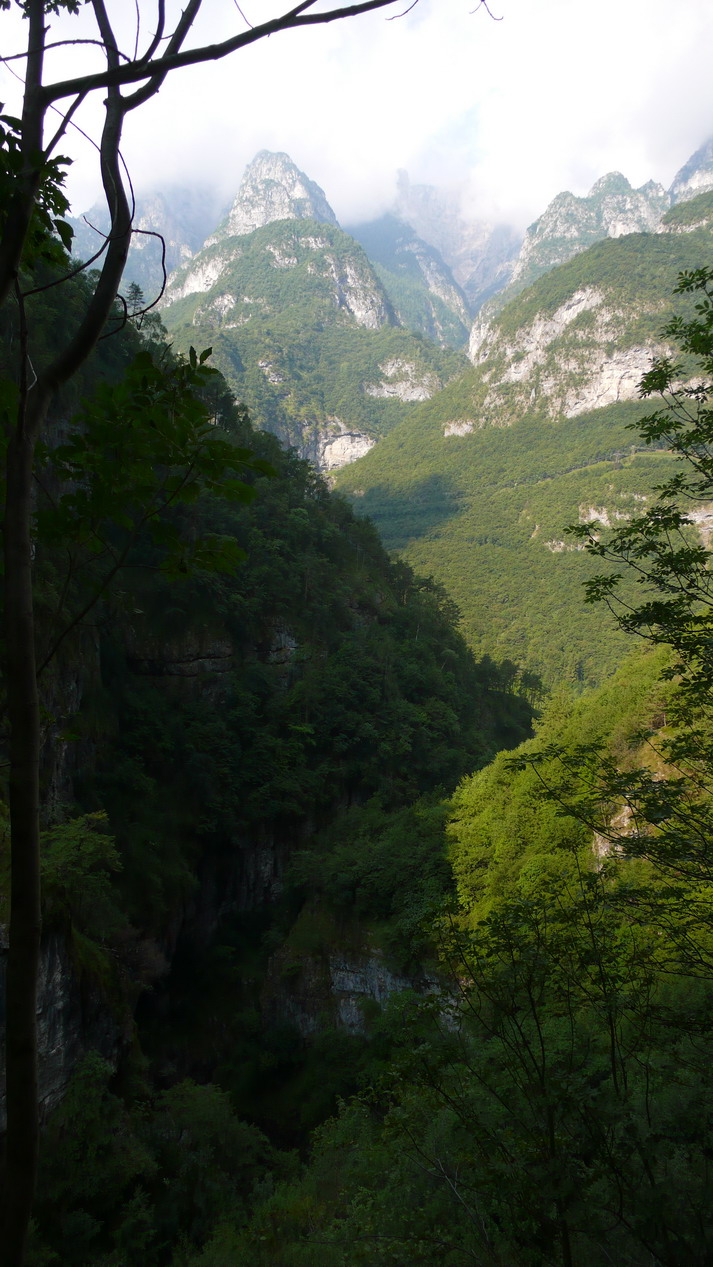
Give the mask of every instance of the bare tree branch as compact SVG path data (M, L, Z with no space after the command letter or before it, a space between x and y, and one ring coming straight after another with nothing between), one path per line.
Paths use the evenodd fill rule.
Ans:
M149 62L156 52L164 37L165 23L165 0L158 0L157 27L156 32L149 47L138 61Z
M63 47L70 47L84 45L88 45L97 47L103 50L104 46L101 40L88 38L78 38L74 39L65 39L47 43L45 45L45 52ZM0 56L0 64L8 64L13 61L23 60L27 60L30 51L26 50L15 54ZM128 61L129 59L125 54L119 54Z
M45 104L81 92L138 82L148 77L158 77L161 83L169 71L183 67L221 59L242 48L280 31L312 25L323 25L387 7L397 0L366 0L320 13L307 13L316 0L307 0L288 12L219 43L167 54L153 61L117 67L107 71L84 76L79 76L44 87L42 91ZM191 0L186 12L200 7L199 0Z

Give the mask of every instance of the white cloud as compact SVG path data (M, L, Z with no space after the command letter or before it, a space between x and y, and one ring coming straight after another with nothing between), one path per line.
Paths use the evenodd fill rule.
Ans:
M564 187L582 195L603 172L619 168L637 185L652 177L668 186L676 170L713 129L713 81L706 71L713 45L713 10L707 0L690 0L674 9L663 0L492 0L491 9L502 21L492 21L484 7L471 14L472 0L420 0L413 12L391 22L380 12L325 28L279 34L224 61L174 73L157 97L127 122L124 152L138 188L169 182L215 181L232 195L245 165L260 148L284 150L322 186L344 222L379 213L392 199L396 169L407 168L413 180L467 183L469 206L476 212L514 217L525 225ZM87 205L97 185L92 149L84 142L70 182L75 205ZM235 6L211 7L208 37L214 41L240 21ZM94 134L97 117L87 108L79 119ZM248 18L258 15L258 0L244 0ZM7 23L17 21L4 13L0 19L0 39Z

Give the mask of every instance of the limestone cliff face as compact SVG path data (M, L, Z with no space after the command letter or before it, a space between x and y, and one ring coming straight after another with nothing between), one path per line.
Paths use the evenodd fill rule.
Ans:
M209 292L218 282L234 261L240 257L241 251L239 246L235 245L227 250L202 251L187 266L177 269L170 278L162 306L166 307L171 303L190 295Z
M638 398L638 383L651 364L652 355L662 355L667 349L659 342L633 343L625 337L631 317L625 308L615 306L601 289L587 286L572 293L553 313L537 315L513 337L503 337L497 325L475 325L471 339L469 355L474 364L480 366L485 387L484 414L494 419L534 408L552 417L571 417L620 401Z
M82 976L65 937L56 932L50 932L43 938L38 986L39 1107L42 1120L61 1102L77 1063L87 1051L97 1051L114 1065L122 1050L127 1050L131 1040L131 1027L127 1016L120 1017L110 1006L107 998L97 986ZM0 1135L5 1128L6 1116L5 1087L5 980L7 949L5 930L0 925Z
M335 306L352 316L358 325L374 331L394 321L388 303L381 287L374 284L373 274L366 260L354 258L340 259L327 249L323 257L322 275L332 281ZM315 265L316 272L320 265Z
M688 232L693 226L680 220L667 224L667 215L672 207L713 189L713 138L709 138L688 160L677 174L669 190L651 180L635 190L621 173L612 172L599 179L585 197L578 197L567 191L558 194L539 218L528 228L516 259L510 262L508 274L484 298L486 302L482 319L488 321L515 295L542 275L605 238L619 238L633 233Z
M350 428L336 416L332 415L323 420L314 419L311 427L306 425L303 435L302 454L321 472L328 474L363 457L375 444L374 438L354 428Z
M383 1008L392 996L407 990L426 995L443 991L444 983L433 974L420 970L407 975L391 965L380 950L365 945L359 949L336 944L321 954L300 955L296 959L287 948L274 955L265 983L261 1001L264 1021L270 1024L289 1022L305 1040L313 1037L329 1024L338 1030L353 1034L365 1034L368 1030L368 1017L374 1010Z
M402 358L391 358L382 363L379 367L381 378L378 383L365 384L364 389L367 396L384 399L395 398L405 402L417 402L430 399L441 385L435 374L419 370L417 365Z
M212 243L229 237L245 235L276 221L292 219L309 219L337 226L337 221L322 189L297 168L287 154L261 151L245 170L238 192L226 219L208 241Z

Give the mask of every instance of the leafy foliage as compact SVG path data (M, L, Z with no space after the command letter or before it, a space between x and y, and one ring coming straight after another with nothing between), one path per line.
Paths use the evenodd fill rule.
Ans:
M520 438L545 433L542 448L511 452L495 431L482 445L481 493L489 508L515 505L530 470L527 513L544 524L550 475L569 481L588 517L575 533L588 548L567 557L608 559L625 572L590 581L591 598L625 602L620 632L643 634L654 648L574 705L557 694L545 710L536 740L462 780L447 811L442 790L526 732L524 694L538 687L512 664L474 663L453 626L457 613L442 589L386 558L372 529L269 436L257 436L195 356L180 370L200 389L188 408L200 448L214 437L256 495L219 499L217 467L175 516L181 536L230 538L246 558L240 570L220 572L199 566L173 583L156 566L166 542L135 532L125 588L100 613L101 669L75 723L94 754L76 782L85 817L50 829L46 853L50 907L98 936L112 924L114 904L144 932L161 935L190 901L199 867L220 894L252 883L249 906L272 896L271 880L256 881L255 842L293 855L282 901L209 949L185 989L181 1028L165 994L151 1049L171 1086L153 1092L133 1071L120 1095L102 1061L90 1057L48 1130L35 1263L106 1267L141 1261L149 1267L289 1267L480 1262L491 1267L703 1266L712 1258L711 899L709 568L680 503L707 507L713 473L708 380L713 369L713 272L700 268L680 280L698 306L666 328L688 357L700 357L706 381L680 385L681 369L669 359L657 362L643 388L669 392L669 405L639 424L648 453L611 454L611 414L545 428L541 419L522 420ZM271 985L264 970L301 973L366 923L374 943L407 968L436 936L444 985L440 993L394 1000L388 1016L369 1021L373 1044L326 1029L303 1062L294 1028L261 1030L258 1007ZM107 466L83 439L46 455L67 486L44 521L46 568L79 522L134 532L114 511ZM258 1128L235 1116L256 1092L264 1123L303 1132L361 1082L361 1094L318 1130L305 1164L277 1153ZM173 465L154 407L152 360L130 369L128 402L157 422L155 468L170 494ZM596 473L629 517L607 534L591 525ZM222 1087L181 1080L181 1061L192 1060ZM421 440L425 454L444 416L423 410ZM561 449L564 434L578 435L584 474ZM633 562L645 591L643 603L623 578ZM662 477L658 500L642 515L635 506ZM493 541L506 537L504 514L487 525ZM111 441L88 405L83 425ZM466 398L463 384L451 387L448 408ZM634 404L617 421L640 422ZM449 811L449 856L442 826Z
M40 174L39 190L25 240L22 263L30 272L40 263L58 266L66 265L67 253L71 248L73 233L66 217L70 205L62 188L66 175L63 169L71 161L59 155L45 162ZM12 116L0 115L0 238L2 238L7 216L11 214L23 160L21 148L22 122Z
M289 1168L289 1159L280 1157L259 1130L237 1119L227 1096L214 1086L199 1086L187 1080L152 1098L139 1082L140 1099L131 1104L110 1089L110 1066L93 1053L79 1066L64 1100L45 1136L34 1245L29 1258L31 1265L60 1263L80 1267L85 1264L120 1267L138 1259L148 1267L186 1261L182 1254L201 1246L217 1222L243 1220L254 1198L253 1193L270 1168L276 1174ZM173 1256L172 1246L184 1248Z
M167 511L195 501L201 491L210 491L230 500L251 498L252 487L236 477L250 468L251 451L239 447L215 428L209 407L201 396L207 375L214 372L205 364L211 350L201 353L200 362L192 348L189 361L161 365L148 350L139 353L119 383L100 384L93 398L85 401L73 429L64 440L46 453L42 477L49 488L59 488L58 496L49 496L37 513L38 529L47 548L82 546L94 555L109 557L115 568L122 565L142 528L148 527L154 541L165 549L164 566L170 571L187 571L187 545ZM206 567L216 540L193 542L193 559ZM215 561L226 567L234 566L240 555L224 541L225 559Z
M299 852L291 869L291 880L311 895L320 894L337 913L353 913L362 928L377 925L379 942L388 950L390 961L408 966L419 961L429 950L428 923L440 909L450 890L450 875L444 847L444 830L447 807L440 797L424 798L402 809L388 812L376 798L337 817L307 849ZM409 884L404 883L404 875L410 875Z
M450 987L431 1000L403 998L391 1008L392 1047L380 1080L317 1135L313 1157L302 1175L277 1186L234 1242L246 1263L297 1267L323 1246L327 1263L460 1262L467 1259L516 1267L556 1264L601 1267L612 1258L645 1267L653 1256L662 1263L705 1262L711 1251L710 1176L704 1159L710 1146L710 886L670 883L654 868L612 853L596 855L578 809L547 793L528 759L532 741L508 770L504 759L463 784L454 801L451 845L460 898L459 911L443 921L439 944ZM584 739L631 769L646 750L640 728L661 725L661 654L631 662L612 684L567 710L554 704L538 738L575 759ZM216 1237L204 1260L221 1262Z
M112 875L121 869L121 862L112 837L106 832L106 815L99 812L56 825L45 834L43 857L43 898L53 916L76 923L83 932L103 940L109 937L121 919L111 881Z
M710 628L712 599L708 552L690 531L700 506L705 516L713 490L713 410L709 405L713 367L713 271L703 268L682 274L677 290L699 295L693 319L673 318L664 333L679 342L682 352L698 357L701 375L691 383L681 383L682 365L669 358L656 360L640 386L645 397L661 393L665 406L642 419L638 427L647 445L658 446L663 442L683 463L669 480L657 488L658 498L647 511L601 541L580 526L571 531L585 540L589 555L623 565L633 573L648 597L636 607L617 601L621 574L611 572L594 578L587 586L588 601L607 600L624 632L641 634L652 642L673 645L679 658L673 671L683 673L686 689L708 703L710 691Z

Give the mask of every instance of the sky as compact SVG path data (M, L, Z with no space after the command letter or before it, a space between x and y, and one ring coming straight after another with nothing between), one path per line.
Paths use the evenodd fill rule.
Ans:
M137 191L173 184L216 184L227 199L235 195L244 167L260 149L283 150L324 189L341 223L354 224L382 213L393 201L397 170L406 169L412 181L459 187L467 215L526 227L564 188L582 196L605 171L621 170L635 186L653 178L667 187L690 154L713 132L713 4L705 0L567 0L491 0L489 11L475 0L420 0L408 13L408 0L389 9L321 28L279 33L220 62L174 72L154 99L127 121L122 149ZM273 0L212 0L205 0L205 17L197 36L211 43L229 34L278 11ZM61 145L74 159L68 187L76 214L91 205L99 190L96 154L90 142L77 135ZM48 71L64 75L89 66L96 49L76 45L49 58ZM26 24L13 12L0 14L0 49L20 49ZM125 48L132 46L134 5L125 0L107 0L117 15ZM89 35L90 9L74 19L65 15L51 37ZM0 100L15 109L17 81L0 69ZM99 113L90 103L76 117L88 136L97 136ZM137 0L149 31L155 4Z

